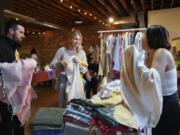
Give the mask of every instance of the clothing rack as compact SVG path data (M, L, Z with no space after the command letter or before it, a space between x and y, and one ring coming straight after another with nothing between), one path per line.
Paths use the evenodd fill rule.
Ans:
M145 28L135 28L131 29L126 29L116 30L112 30L102 31L98 31L98 33L102 33L100 34L105 33L118 32L122 32L135 31L145 31L147 29Z

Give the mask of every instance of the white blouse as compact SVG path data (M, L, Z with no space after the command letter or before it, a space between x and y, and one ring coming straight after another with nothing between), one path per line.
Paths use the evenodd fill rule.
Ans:
M177 74L176 67L172 69L168 71L167 71L163 74L161 74L162 89L163 95L164 96L168 96L174 94L177 90Z

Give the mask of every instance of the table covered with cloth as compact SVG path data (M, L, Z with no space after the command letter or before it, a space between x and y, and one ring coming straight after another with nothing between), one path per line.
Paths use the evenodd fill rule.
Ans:
M47 71L42 71L34 72L33 75L32 81L32 85L36 85L42 82L48 81L51 80L56 79L57 73L55 70L49 70Z

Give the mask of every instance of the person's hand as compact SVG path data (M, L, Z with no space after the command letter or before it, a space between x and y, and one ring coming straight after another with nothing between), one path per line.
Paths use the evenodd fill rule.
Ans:
M61 66L62 64L64 68L67 68L67 64L62 58L60 61Z
M80 63L80 59L76 56L75 56L72 58L73 62L78 63Z

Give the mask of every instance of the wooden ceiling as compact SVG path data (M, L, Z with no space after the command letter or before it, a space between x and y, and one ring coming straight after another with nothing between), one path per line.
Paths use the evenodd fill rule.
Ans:
M7 0L4 9L26 16L33 18L38 22L42 23L47 22L55 25L61 27L69 27L77 25L77 24L73 23L77 20L79 20L83 21L83 25L98 25L106 27L109 27L108 19L110 16L115 18L115 20L118 20L125 17L129 17L134 15L135 13L140 12L145 12L150 10L165 9L177 7L180 7L180 0Z

